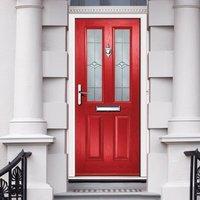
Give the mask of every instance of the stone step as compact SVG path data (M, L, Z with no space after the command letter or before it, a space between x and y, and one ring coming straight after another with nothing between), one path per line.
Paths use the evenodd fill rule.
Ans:
M140 182L91 182L87 181L89 182L68 182L67 185L68 191L79 190L90 190L95 189L93 190L100 189L136 189L141 191L145 191L147 190L147 186L146 181Z
M146 192L70 192L70 191L66 193L55 194L54 196L54 200L114 200L118 199L123 200L160 200L160 195L158 194Z

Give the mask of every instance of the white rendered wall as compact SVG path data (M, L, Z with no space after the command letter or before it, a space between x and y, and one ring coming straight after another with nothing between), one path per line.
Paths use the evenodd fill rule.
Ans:
M43 42L42 46L43 52L43 90L44 112L44 117L47 121L47 131L48 135L55 137L55 142L51 145L48 146L47 167L47 180L49 184L53 187L54 193L65 192L67 187L67 164L66 143L67 115L67 108L66 97L67 93L66 89L67 85L67 71L68 55L66 50L67 44L67 0L44 0L43 3L44 8L43 11Z
M16 2L12 0L7 0L5 1L0 1L0 25L1 29L0 34L0 86L0 95L1 93L0 100L0 136L8 134L9 126L9 122L12 116L13 102L13 97L14 69L15 47L15 31L16 17L15 19L16 10L15 8ZM1 168L5 165L6 159L6 147L2 144L0 142L0 168Z
M173 65L173 41L174 37L173 22L174 17L173 14L173 0L149 0L149 22L150 38L149 61L149 69L150 91L149 116L148 122L148 126L150 130L150 152L148 158L148 191L161 193L161 188L163 184L167 181L167 148L165 144L160 141L161 136L167 135L168 121L171 116L172 98L172 87Z

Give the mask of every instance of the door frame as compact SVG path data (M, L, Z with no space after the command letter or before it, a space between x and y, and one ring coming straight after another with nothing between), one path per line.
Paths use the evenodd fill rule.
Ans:
M148 43L147 38L148 34L147 25L147 15L145 11L147 7L129 6L119 7L113 6L105 7L88 7L84 6L82 7L70 7L69 20L68 44L67 46L69 58L68 61L68 76L67 91L68 113L67 145L68 163L68 179L93 179L97 180L104 179L102 180L109 179L117 180L124 179L130 180L135 179L146 179L147 173L147 155L149 151L149 131L147 125L148 113L149 90L149 86L147 64L147 47ZM140 177L128 176L79 176L75 176L75 20L79 18L139 18L141 23L140 48L141 48L140 53L141 58L140 59L140 97L141 101L140 106Z

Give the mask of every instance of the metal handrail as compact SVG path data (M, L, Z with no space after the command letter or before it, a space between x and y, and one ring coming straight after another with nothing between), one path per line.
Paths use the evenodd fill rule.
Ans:
M197 149L193 151L185 151L184 153L187 157L192 156L197 156L198 159L200 159L200 151L199 153L198 149Z
M9 200L14 199L19 200L27 200L27 158L31 156L32 153L30 152L24 152L24 150L22 150L17 156L2 169L0 171L0 200ZM6 175L8 172L8 180L3 179L2 176ZM20 164L21 161L21 166Z
M187 157L191 157L190 172L190 200L197 200L197 197L200 196L200 164L199 166L200 158L200 153L197 148L196 150L192 151L185 151L184 153Z
M30 152L24 152L24 150L22 150L16 157L3 168L0 170L0 177L2 176L14 167L20 162L23 157L27 157L26 158L30 157L32 153Z

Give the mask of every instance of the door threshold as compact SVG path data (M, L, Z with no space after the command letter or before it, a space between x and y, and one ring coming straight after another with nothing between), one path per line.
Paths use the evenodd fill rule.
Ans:
M71 182L141 182L145 183L147 179L146 177L130 176L76 176L74 177L68 177L68 181Z

